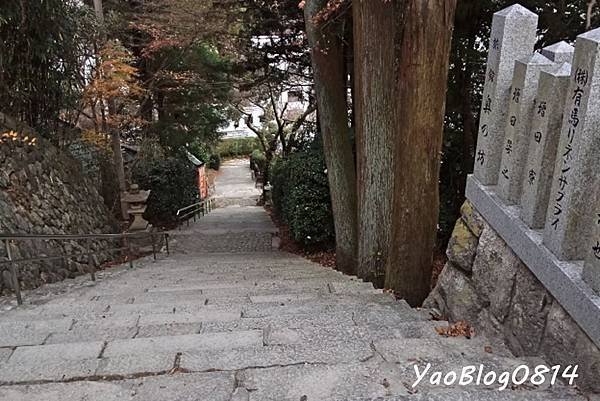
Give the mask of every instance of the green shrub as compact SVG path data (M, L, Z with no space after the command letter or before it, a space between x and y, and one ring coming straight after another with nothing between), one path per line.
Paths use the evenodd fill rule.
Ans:
M257 149L255 149L252 153L250 157L250 165L252 169L256 172L257 171L262 173L265 171L266 163L266 157L263 152Z
M198 191L196 174L196 167L183 157L174 158L138 161L132 171L133 180L143 189L152 191L148 200L147 207L144 218L155 226L170 226L177 222L176 211L181 208L196 202L198 198Z
M219 170L221 162L221 158L218 153L214 153L212 154L211 154L208 160L207 167L214 170Z
M237 138L235 139L225 139L220 142L217 147L217 152L221 158L249 157L255 149L260 149L260 145L257 138Z
M330 245L334 240L334 229L326 168L321 147L315 146L314 147L295 153L284 159L277 159L274 163L271 170L272 196L275 211L289 227L294 239L305 246L322 245Z

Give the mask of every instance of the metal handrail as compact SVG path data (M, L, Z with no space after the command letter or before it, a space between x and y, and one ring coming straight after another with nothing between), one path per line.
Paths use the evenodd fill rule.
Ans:
M214 199L212 198L208 198L201 201L182 208L177 211L176 215L180 226L183 221L186 221L189 227L189 221L192 217L195 223L197 214L204 216L212 211L215 208L213 207Z
M167 255L170 255L169 244L169 232L141 232L137 233L101 234L90 234L76 235L62 234L64 235L28 234L0 233L0 242L4 242L7 253L8 260L0 261L0 265L8 264L10 269L11 279L17 300L18 306L23 304L20 286L18 279L17 264L22 263L30 263L57 260L65 260L78 257L87 256L90 269L91 279L95 281L96 268L93 256L100 252L106 252L127 251L127 256L129 263L129 267L133 269L133 260L132 249L130 239L151 237L152 243L153 259L157 260L156 241L155 239L158 235L164 237ZM81 240L79 239L90 240L97 239L101 240L120 239L125 240L125 246L108 248L93 252L82 252L51 256L40 256L28 258L14 259L12 253L12 244L17 241L32 240Z

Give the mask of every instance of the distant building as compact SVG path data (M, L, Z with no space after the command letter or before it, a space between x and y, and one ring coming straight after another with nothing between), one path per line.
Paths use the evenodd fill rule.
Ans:
M309 99L312 89L311 83L302 78L298 78L296 82L289 82L290 87L279 94L276 103L277 114L287 120L295 120L305 112L309 106ZM275 123L273 118L272 121L265 121L265 110L269 110L269 114L271 114L271 105L269 99L261 99L260 106L247 101L243 105L242 111L245 115L240 116L239 120L230 121L228 126L222 130L225 139L237 138L254 137L255 133L247 126L246 120L249 118L253 127L259 128L263 128L265 124L271 123ZM260 36L252 39L256 46L260 47L267 43L278 40L274 37ZM275 63L274 67L283 70L288 70L287 65L283 62Z

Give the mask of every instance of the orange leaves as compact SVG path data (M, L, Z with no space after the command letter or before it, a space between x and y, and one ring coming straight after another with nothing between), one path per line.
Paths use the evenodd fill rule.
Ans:
M87 130L82 132L82 140L108 152L111 152L111 147L110 140L108 136L104 134L95 132L90 130Z
M35 146L37 142L37 138L28 135L22 136L24 135L12 130L2 133L0 136L0 143L16 143L23 144L29 146Z
M136 124L135 110L137 106L137 101L145 92L138 81L136 68L131 65L132 58L129 52L118 42L110 41L99 52L98 59L93 72L91 81L84 90L84 99L93 111L92 115L101 120L94 123L104 130L116 127L132 126Z
M129 64L131 58L129 54L122 46L115 42L108 42L100 52L99 63L96 67L96 73L94 78L90 84L86 87L85 95L89 100L94 101L108 100L114 98L139 96L144 92L138 84L136 79L137 69Z
M458 337L463 336L467 338L472 338L475 334L474 330L469 323L463 320L464 321L459 321L454 324L450 325L446 327L436 327L435 329L438 334L445 337Z

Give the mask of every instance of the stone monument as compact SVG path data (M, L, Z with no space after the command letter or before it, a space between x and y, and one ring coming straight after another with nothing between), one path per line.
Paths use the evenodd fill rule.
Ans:
M132 184L129 190L125 194L122 200L128 204L128 214L133 217L133 221L129 229L130 232L143 231L149 229L149 223L142 217L147 208L146 203L150 195L150 191L140 190L138 184Z

